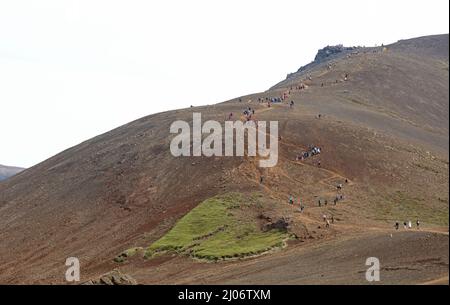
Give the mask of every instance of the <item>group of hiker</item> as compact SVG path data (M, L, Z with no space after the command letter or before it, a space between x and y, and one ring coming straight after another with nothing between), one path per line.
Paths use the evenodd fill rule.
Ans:
M412 229L412 224L411 220L407 220L409 221L404 221L403 224L404 229ZM395 225L394 226L396 230L400 230L399 229L400 226L399 221L396 221ZM418 218L416 221L416 226L418 230L420 227L420 222Z
M284 94L280 97L270 97L258 98L258 102L261 103L267 102L274 103L282 103L283 100L287 99L288 95L288 93L282 93Z
M333 205L335 205L336 206L339 201L344 200L345 196L341 194L337 194L334 198L333 201ZM318 202L318 206L321 207L322 205L327 206L328 204L328 200L326 199L319 199Z
M296 156L296 161L302 161L310 157L321 154L322 149L319 147L310 145L308 150L303 152L299 155Z
M255 110L253 108L250 107L246 108L243 112L243 113L247 121L250 121L251 120L253 115L255 114Z
M247 121L249 121L251 120L253 115L255 114L255 110L253 108L249 107L247 107L247 108L243 110L243 114L245 117ZM229 121L233 120L234 116L232 112L231 111L228 115L227 120Z
M299 207L298 211L301 213L303 213L303 212L305 208L306 207L302 204L301 203L299 198ZM289 201L288 201L290 205L294 205L295 204L294 199L292 195L289 195Z
M270 108L272 104L277 103L281 103L288 97L287 93L282 93L284 94L280 97L262 97L264 98L259 97L258 99L258 103L266 103L268 108Z
M302 90L306 89L306 85L304 83L300 83L294 87L292 86L289 87L288 91L282 92L281 96L275 97L258 97L258 103L266 103L268 108L270 108L272 104L279 103L281 103L290 97L291 93L291 91L296 90ZM294 103L292 99L289 103L289 107L293 109ZM345 81L347 81L349 77L348 73L345 73L344 80ZM307 80L311 81L312 77L310 73L306 78L305 80ZM243 102L241 98L238 98L239 102ZM324 83L321 83L321 87L324 87ZM319 113L318 118L321 118L321 115ZM328 65L329 69L331 69L331 65ZM338 83L338 80L336 80L336 83Z
M300 85L295 86L295 90L302 90L306 89L306 88L305 84L301 83ZM293 90L292 86L291 88L290 86L290 90Z

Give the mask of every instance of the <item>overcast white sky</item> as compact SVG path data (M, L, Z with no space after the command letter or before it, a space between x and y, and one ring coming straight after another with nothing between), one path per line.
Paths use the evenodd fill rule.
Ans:
M196 105L215 103L246 94L265 90L313 59L317 50L323 46L336 44L369 46L424 35L447 33L449 27L448 0L413 1L409 0L355 1L245 0L184 0L132 1L95 0L77 1L62 0L46 1L0 0L0 164L29 167L69 147L135 119L157 112Z

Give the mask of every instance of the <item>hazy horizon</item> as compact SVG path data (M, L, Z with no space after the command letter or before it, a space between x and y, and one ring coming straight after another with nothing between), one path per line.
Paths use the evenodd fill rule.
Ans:
M166 1L158 3L142 1L39 1L16 1L9 3L0 3L0 95L2 115L0 122L1 137L0 164L23 167L29 167L83 141L144 116L164 111L221 102L240 96L265 90L284 79L287 74L312 61L318 49L335 44L372 46L393 43L399 40L448 33L448 1L432 0L423 7L423 1L379 1L375 3L363 3L352 1L310 3L305 1L228 1L224 2L198 1Z

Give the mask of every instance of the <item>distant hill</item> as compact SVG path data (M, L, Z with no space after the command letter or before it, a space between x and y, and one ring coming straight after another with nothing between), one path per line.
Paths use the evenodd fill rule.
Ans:
M24 170L24 169L19 167L15 167L0 165L0 181L8 178L11 177Z

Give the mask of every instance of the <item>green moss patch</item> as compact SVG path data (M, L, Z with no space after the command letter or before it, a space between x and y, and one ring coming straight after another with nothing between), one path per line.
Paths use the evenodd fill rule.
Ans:
M144 256L149 258L162 253L175 253L188 255L200 259L214 260L234 258L240 258L265 252L275 248L283 246L284 242L290 236L287 232L275 229L264 232L261 229L254 211L259 205L257 196L247 198L240 194L233 193L211 198L201 203L181 219L177 223L169 232L146 249Z

